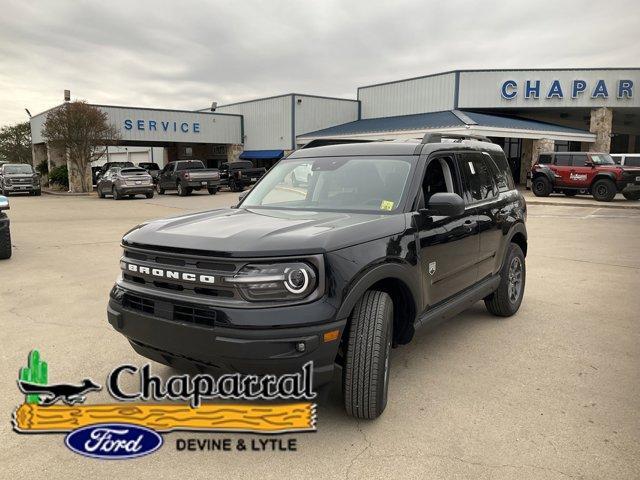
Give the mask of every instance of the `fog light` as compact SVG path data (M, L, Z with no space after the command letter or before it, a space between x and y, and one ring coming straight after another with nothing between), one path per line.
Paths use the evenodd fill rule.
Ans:
M298 342L296 345L296 349L297 351L302 353L303 352L306 350L306 346L304 342Z

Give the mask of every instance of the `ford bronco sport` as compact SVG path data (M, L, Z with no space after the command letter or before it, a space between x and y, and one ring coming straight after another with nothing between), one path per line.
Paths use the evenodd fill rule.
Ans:
M313 360L315 386L329 382L336 371L341 372L346 413L367 420L381 415L387 402L391 348L411 341L416 329L443 321L483 299L488 310L498 316L511 316L519 310L525 287L525 256L527 252L526 209L524 198L515 188L503 150L488 141L461 137L448 142L433 133L421 142L375 142L300 149L274 166L235 207L186 215L138 225L122 238L121 274L110 293L108 321L141 355L178 369L216 372L273 373L299 371L304 363ZM305 183L292 184L295 177L306 177Z
M582 190L588 190L597 201L612 201L619 191L627 200L640 200L640 168L617 166L609 154L586 152L557 152L555 153L541 154L531 170L531 184L534 195L541 197L548 196L553 192L561 192L568 196L574 196Z

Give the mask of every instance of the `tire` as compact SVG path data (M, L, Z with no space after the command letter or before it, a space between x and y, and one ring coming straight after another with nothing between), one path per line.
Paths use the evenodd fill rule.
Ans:
M485 305L488 311L494 315L505 317L511 316L517 312L521 304L524 294L526 279L526 267L524 254L519 246L514 243L510 243L504 263L500 272L501 280L499 285L496 291L484 299Z
M393 313L393 304L391 298L385 291L368 290L356 305L350 318L347 350L343 378L344 405L348 415L363 419L374 419L381 415L385 408L387 401L391 343L392 343Z
M7 259L11 257L12 253L12 247L11 243L10 230L8 226L0 231L0 259Z
M631 201L635 201L640 200L640 191L636 191L632 192L623 192L623 194L624 198Z
M35 196L41 196L41 190L39 189L35 191Z
M114 187L112 191L113 199L116 200L121 200L123 197L121 193Z
M532 190L535 196L540 197L545 197L549 196L552 192L553 188L551 183L547 178L543 176L539 176L534 179L532 183Z
M569 197L573 197L577 195L578 192L575 190L564 190L563 192L565 196Z
M612 201L616 195L617 191L616 187L613 181L609 179L599 179L592 185L591 190L593 196L597 201L608 202Z
M152 199L154 196L154 192L153 190L151 191L146 193L145 195L147 199Z
M217 193L218 189L215 187L211 187L213 188L208 188L208 191L210 195L215 195Z
M103 199L106 198L106 195L100 187L99 188L98 186L97 191L99 198Z
M157 190L158 194L163 195L165 194L165 189L161 187L160 183L158 182L156 185L156 192Z
M187 189L180 183L178 183L177 186L177 192L178 196L182 196L183 197L188 195Z

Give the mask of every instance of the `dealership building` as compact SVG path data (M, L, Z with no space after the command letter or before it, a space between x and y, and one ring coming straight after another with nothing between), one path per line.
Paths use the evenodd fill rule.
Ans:
M210 167L218 166L220 162L247 159L268 167L291 151L312 140L325 139L352 139L385 140L420 138L429 131L486 135L504 148L515 177L523 182L527 171L541 151L559 151L640 152L640 98L635 90L640 87L640 68L595 68L591 69L466 70L459 70L358 87L355 100L297 93L274 96L192 111L106 106L99 106L119 129L122 147L156 147L155 161L161 164L180 159L201 159ZM34 163L47 158L51 166L65 160L63 153L54 151L45 144L41 131L47 111L31 118Z

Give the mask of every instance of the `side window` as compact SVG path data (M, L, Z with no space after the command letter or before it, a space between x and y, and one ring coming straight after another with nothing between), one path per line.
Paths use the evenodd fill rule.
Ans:
M426 206L431 196L437 193L456 193L462 196L462 191L459 185L453 159L452 157L438 157L430 159L425 171L422 184L422 194ZM381 174L386 175L386 172L381 172Z
M584 167L588 159L586 154L573 154L572 157L572 166L579 166Z
M498 192L496 185L494 184L490 168L483 155L475 152L458 154L458 159L463 179L463 185L465 192L467 203L473 203L494 198Z
M571 160L571 155L555 155L555 164L558 166L570 166Z
M552 156L549 154L541 154L540 156L539 154L538 163L541 164L551 164L552 162Z
M511 173L510 168L504 155L497 153L490 154L486 152L482 152L489 165L490 170L495 180L495 182L499 192L503 192L511 190L515 188L515 185Z

